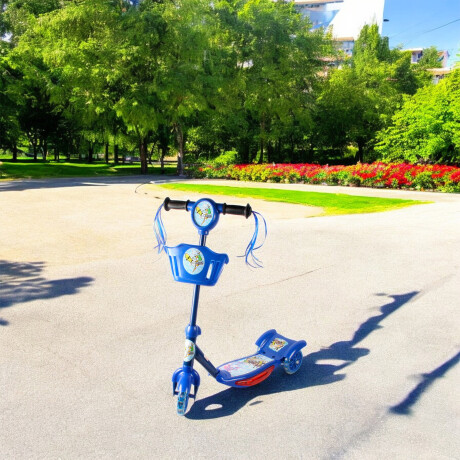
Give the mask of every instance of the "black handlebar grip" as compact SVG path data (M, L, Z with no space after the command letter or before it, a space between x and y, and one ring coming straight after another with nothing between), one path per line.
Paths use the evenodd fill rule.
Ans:
M185 201L177 200L171 200L168 196L164 201L164 208L167 212L171 209L185 210L189 210L187 208L190 201L189 200Z
M228 205L224 202L222 213L224 214L239 215L243 216L247 219L252 213L252 209L250 205L248 203L246 206L232 205Z

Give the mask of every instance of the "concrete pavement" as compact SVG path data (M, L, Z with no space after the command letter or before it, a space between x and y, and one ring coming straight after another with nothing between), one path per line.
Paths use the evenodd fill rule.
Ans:
M246 390L229 389L217 383L197 364L202 381L196 402L185 417L177 417L171 391L170 375L180 364L191 299L191 286L173 282L166 256L155 255L152 225L154 212L169 191L139 186L146 178L67 179L0 183L0 386L0 444L3 459L198 458L379 458L459 458L459 307L460 195L409 194L435 203L377 214L307 218L303 207L254 201L254 208L263 212L269 224L269 236L260 256L266 268L252 271L239 259L252 233L252 221L225 215L207 240L211 249L229 253L230 259L216 288L203 288L198 319L203 332L198 343L215 365L251 353L258 335L273 327L286 336L308 340L302 367L293 377L278 372L258 386ZM164 214L170 244L197 241L188 213L172 212ZM402 196L411 192L347 189L343 192ZM338 188L324 187L325 191L342 192Z

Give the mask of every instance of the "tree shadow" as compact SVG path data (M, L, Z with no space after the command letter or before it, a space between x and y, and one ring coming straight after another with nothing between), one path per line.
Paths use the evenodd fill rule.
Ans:
M355 362L360 358L369 354L370 349L355 346L374 331L383 327L378 324L410 300L419 293L415 291L408 294L388 296L393 300L380 308L380 314L371 317L359 326L351 340L335 342L328 347L312 353L305 356L301 367L296 374L290 376L284 375L283 369L278 369L274 374L274 378L270 378L256 386L242 389L228 388L214 395L196 401L185 417L192 419L210 419L224 417L232 415L249 403L253 406L263 401L249 401L261 396L281 392L297 390L315 386L330 384L345 379L346 374L338 372ZM339 364L320 363L325 360L339 360L343 362ZM376 294L382 297L386 294Z
M24 303L39 299L48 299L77 293L80 289L89 285L95 279L88 277L83 277L52 280L48 280L41 276L43 270L45 265L44 262L13 262L0 260L0 309L10 307L16 304ZM5 326L10 323L0 317L0 326Z
M164 176L148 174L149 175L104 176L96 177L51 178L37 179L21 179L5 181L0 181L0 191L22 191L36 189L61 188L85 186L94 186L92 187L128 184L139 185L152 182L156 184L172 182L185 181L177 176Z
M418 385L412 390L402 402L390 408L390 412L400 415L411 415L411 408L418 400L423 393L433 384L436 379L443 377L446 372L460 362L460 351L454 356L428 374L421 374L420 376L422 379Z

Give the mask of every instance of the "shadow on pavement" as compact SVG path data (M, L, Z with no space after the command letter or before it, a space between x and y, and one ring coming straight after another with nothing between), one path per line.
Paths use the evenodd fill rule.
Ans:
M89 285L95 279L88 277L82 277L52 280L48 280L40 276L45 264L42 262L13 262L0 260L0 309L10 307L14 305L40 299L48 299L77 293L80 289ZM9 324L6 320L0 318L0 326L5 326Z
M460 362L460 351L456 355L428 374L421 374L422 381L412 390L402 402L390 408L390 412L400 415L411 415L411 408L418 400L423 393L433 384L436 379L443 377L446 372Z
M184 181L185 179L181 177L175 176L147 175L134 175L132 176L126 176L116 177L110 176L90 177L86 178L82 177L64 178L28 179L20 179L16 180L0 181L0 192L5 191L21 191L34 189L55 188L60 188L86 186L102 186L128 184L138 185L147 184L153 181L157 184L163 183Z
M282 392L302 389L309 387L330 384L345 379L346 373L337 373L360 358L369 354L370 350L366 348L354 347L374 331L381 328L379 323L409 301L419 293L415 291L408 294L388 296L393 300L380 308L381 314L371 317L359 326L351 340L335 342L328 347L312 353L305 356L301 367L297 373L291 376L285 375L283 370L279 368L271 377L259 385L244 389L228 388L214 395L196 401L192 406L186 417L192 419L212 419L232 415L247 404L254 405L261 403L262 401L249 402L260 396ZM344 361L337 365L321 363L322 360L333 360L331 359Z

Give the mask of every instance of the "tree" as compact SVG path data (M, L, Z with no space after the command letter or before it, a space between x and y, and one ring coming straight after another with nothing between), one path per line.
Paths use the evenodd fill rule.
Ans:
M71 0L2 0L0 3L0 35L11 34L11 39L12 43L17 44L19 37L25 33L31 26L37 17L60 8Z
M25 74L30 80L41 78L41 85L53 105L53 114L63 115L68 122L56 121L56 125L64 130L61 135L56 137L56 143L65 148L67 156L83 143L78 137L83 136L88 149L88 161L92 162L95 145L99 143L107 147L108 141L117 142L117 134L121 128L120 123L113 106L120 96L120 86L113 68L116 52L113 39L119 29L120 17L123 13L126 2L107 2L99 0L68 4L65 8L46 15L23 35L14 53L19 61L24 62ZM67 149L60 138L68 139L72 135Z
M376 133L385 123L386 118L392 113L394 91L377 66L372 75L361 76L354 68L346 68L334 71L324 86L321 94L318 99L316 116L317 138L320 145L329 146L334 151L343 151L347 145L354 144L358 149L356 161L364 162L364 156L371 148L372 141ZM380 83L373 86L372 81Z
M185 0L166 3L163 13L164 20L167 25L158 54L158 68L156 74L156 93L158 98L157 115L159 121L157 128L162 125L170 126L174 131L176 135L178 150L178 174L182 175L184 171L185 138L187 130L198 113L207 109L207 103L205 93L208 82L204 70L204 65L207 58L208 38L207 29L210 17L208 4L199 0Z
M391 117L402 98L403 93L414 93L417 87L415 77L410 67L409 55L396 50L390 51L388 44L388 38L380 36L377 25L364 25L355 44L351 61L345 62L343 68L331 70L329 77L324 82L317 101L315 116L316 131L314 139L321 150L331 150L337 153L343 152L349 144L357 147L356 160L361 162L372 154L374 141L376 133L389 124Z
M268 143L277 139L283 125L291 125L293 118L307 125L313 104L312 90L318 75L324 64L321 58L327 53L327 44L321 31L310 32L311 23L296 12L293 4L282 1L260 0L249 0L244 5L238 15L242 28L241 60L245 94L244 107L249 111L251 118L257 121L259 129L258 136L260 147L259 163L263 161L265 148Z
M18 119L19 109L15 99L11 93L11 88L15 78L14 70L10 68L5 57L0 56L0 148L11 150L13 157L13 161L16 161L18 148L16 147L21 136L21 132Z
M260 161L281 158L282 143L286 142L289 146L291 157L298 140L302 142L304 133L311 129L311 114L314 101L313 94L320 70L324 67L323 56L328 54L331 48L329 40L320 31L310 32L311 24L294 10L293 4L282 1L260 0L228 1L217 2L211 12L213 18L208 25L209 43L204 64L207 110L200 113L194 133L194 143L203 146L209 153L237 149L242 162L251 162L258 153Z
M387 161L431 162L458 163L460 159L460 68L436 85L431 85L419 89L413 97L406 97L401 109L396 112L392 119L392 125L378 133L376 151Z

